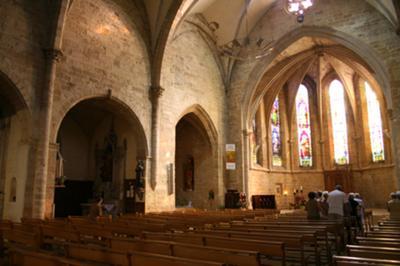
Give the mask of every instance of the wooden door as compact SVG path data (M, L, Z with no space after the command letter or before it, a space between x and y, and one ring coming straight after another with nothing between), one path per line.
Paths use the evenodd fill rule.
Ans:
M333 170L331 171L326 171L324 172L325 184L325 190L330 191L334 190L335 186L339 184L343 187L343 191L347 193L352 191L352 172L348 170Z

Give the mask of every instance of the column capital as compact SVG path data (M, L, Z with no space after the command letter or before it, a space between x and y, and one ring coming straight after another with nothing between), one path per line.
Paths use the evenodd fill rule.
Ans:
M58 49L49 48L47 49L43 49L43 52L46 59L53 61L59 62L64 55L63 55L62 51Z
M160 98L165 90L165 89L160 86L151 86L150 89L150 96L152 100L156 100L156 99Z

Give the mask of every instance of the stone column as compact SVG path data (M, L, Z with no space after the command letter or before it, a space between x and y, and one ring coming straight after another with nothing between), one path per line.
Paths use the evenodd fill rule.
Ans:
M400 131L400 115L395 115L391 109L388 113L388 116L391 123L391 136L392 156L395 167L395 180L397 188L391 190L400 190L400 165L399 167L400 159L400 139L399 135Z
M33 192L32 209L32 217L37 218L44 218L45 213L46 189L48 174L48 162L50 142L50 137L51 121L53 105L54 83L56 72L56 65L62 56L62 52L57 49L46 49L44 52L46 60L46 70L43 91L39 105L38 118L37 135L38 137L36 150L34 174Z
M161 86L152 86L150 89L150 97L152 105L152 116L151 139L151 169L150 184L153 190L155 190L157 183L157 173L159 141L159 112L160 114L159 107L159 100L164 90Z
M244 129L242 132L242 148L241 146L242 152L242 163L241 161L242 169L242 185L241 183L242 188L241 189L238 187L239 191L241 190L246 193L247 199L247 206L251 207L250 195L249 193L248 176L250 168L251 161L250 157L252 151L251 150L249 142L249 137L252 132L248 130ZM238 149L238 147L237 146L236 149L236 153Z

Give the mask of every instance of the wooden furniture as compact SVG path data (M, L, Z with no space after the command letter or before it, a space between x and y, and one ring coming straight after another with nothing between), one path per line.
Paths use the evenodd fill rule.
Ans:
M252 203L253 209L276 209L276 204L275 195L253 195L252 198Z

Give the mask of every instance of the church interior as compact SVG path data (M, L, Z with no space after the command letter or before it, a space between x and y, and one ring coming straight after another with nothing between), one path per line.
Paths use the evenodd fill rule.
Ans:
M89 265L93 262L120 265L400 265L400 0L43 0L1 0L0 5L0 265ZM332 213L335 197L343 197L340 213ZM309 213L316 194L318 220Z

